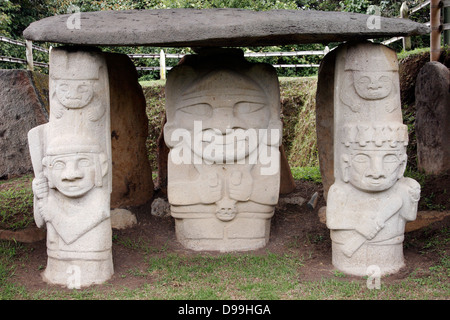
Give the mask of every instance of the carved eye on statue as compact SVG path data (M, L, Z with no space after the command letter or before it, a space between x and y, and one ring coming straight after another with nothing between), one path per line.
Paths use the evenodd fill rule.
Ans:
M78 163L79 166L82 167L90 167L92 164L90 160L91 159L85 158L81 158Z
M364 76L357 80L357 84L363 87L367 87L371 82L371 79L368 77Z
M69 85L64 83L62 84L60 84L58 88L60 91L64 92L68 92L69 90Z
M383 161L386 163L397 163L399 161L397 156L393 154L388 154L384 156Z
M61 161L57 161L52 164L53 169L58 170L63 170L66 166L65 162Z
M239 102L234 105L234 110L236 114L247 114L255 112L260 110L266 105L259 103L249 102L243 101L245 102Z
M184 107L178 110L191 115L200 116L210 117L212 114L212 108L209 104L205 103L199 103L201 104L197 104Z
M385 85L387 85L391 83L391 78L390 78L386 76L382 76L379 78L379 82Z
M80 93L85 93L89 92L89 87L87 85L83 84L84 85L79 85L77 88L77 92Z
M358 154L354 156L353 159L354 162L364 164L362 163L367 163L371 160L370 159L367 155L363 154Z

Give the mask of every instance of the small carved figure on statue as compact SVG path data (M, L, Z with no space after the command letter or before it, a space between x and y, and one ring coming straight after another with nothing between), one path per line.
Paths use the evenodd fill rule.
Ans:
M52 113L56 119L62 118L64 114L70 110L85 108L87 116L90 121L98 121L105 113L106 107L100 98L98 93L103 90L100 79L101 74L100 69L97 65L86 67L80 64L80 52L71 53L69 52L60 58L50 71L50 94L54 102ZM87 60L87 62L94 64L98 58L95 54L91 56L90 52L84 52L83 60ZM68 121L74 121L73 116L82 113L76 113L72 112L69 117Z

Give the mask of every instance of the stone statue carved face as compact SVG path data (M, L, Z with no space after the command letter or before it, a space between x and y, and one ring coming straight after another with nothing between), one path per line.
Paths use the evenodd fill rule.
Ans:
M347 181L358 189L365 191L383 191L392 187L395 183L403 174L403 166L406 160L405 153L399 150L393 150L378 149L374 150L354 150L348 154L343 154L343 163L344 181Z
M391 72L374 72L358 71L354 71L353 74L354 82L354 86L357 93L361 98L369 100L377 100L385 98L391 93L393 87L392 74Z
M52 157L48 166L48 177L52 184L64 195L70 197L78 197L82 196L91 190L95 186L96 166L95 155L87 153L74 153L72 154L66 154Z
M246 157L256 149L260 142L248 143L254 137L249 135L249 131L257 136L260 129L267 129L270 121L270 106L264 91L251 80L240 77L228 72L218 72L204 80L193 90L189 90L182 95L177 103L174 120L178 128L183 128L189 131L193 139L192 149L195 154L206 161L222 163L226 161L236 161ZM223 150L223 152L208 152L208 150ZM195 127L194 123L201 124L201 129Z
M72 109L76 109L81 108L89 104L93 97L94 93L94 80L64 80L56 80L56 95L59 101L66 107Z

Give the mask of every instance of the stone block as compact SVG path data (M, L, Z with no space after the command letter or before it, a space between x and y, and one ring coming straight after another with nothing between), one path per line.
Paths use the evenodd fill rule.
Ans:
M423 66L418 75L416 81L415 93L416 101L416 110L415 127L417 143L417 164L419 169L428 174L436 174L444 173L450 170L450 90L450 71L446 66L438 62L429 62Z
M2 155L0 158L0 179L7 179L32 172L31 158L30 157L27 137L27 133L32 127L48 122L48 109L46 109L47 99L35 85L35 76L32 71L20 70L0 70L0 148ZM48 86L48 76L44 75L38 75L40 81Z
M265 245L269 239L270 221L277 203L280 190L280 149L282 124L280 118L280 98L278 78L273 67L265 64L253 64L246 61L241 50L220 49L200 51L197 55L189 56L168 74L166 86L166 109L167 121L164 128L165 141L170 149L168 160L168 200L171 206L171 215L175 218L177 239L185 246L195 250L209 250L228 251L257 249Z
M415 220L420 193L420 185L415 180L403 177L407 161L406 148L408 141L407 126L402 123L397 55L394 51L382 45L367 42L343 44L336 49L333 98L334 112L327 115L333 119L333 148L334 176L334 182L327 192L326 223L330 231L332 243L332 263L337 269L353 275L364 276L374 268L382 275L398 272L404 265L403 252L402 247L406 222Z
M28 134L29 147L35 177L32 183L34 198L34 216L37 227L47 229L47 266L42 275L45 282L75 289L105 282L111 277L114 271L112 257L112 232L110 216L110 200L112 173L111 154L109 86L107 65L103 53L92 48L66 47L53 48L50 54L50 77L49 81L50 111L49 122L31 129Z
M146 141L148 133L148 120L146 112L146 101L141 87L138 81L138 76L134 65L128 56L123 54L105 53L105 57L108 68L110 95L111 121L112 174L111 208L116 208L128 206L136 206L144 204L152 198L154 189L150 165L147 154Z

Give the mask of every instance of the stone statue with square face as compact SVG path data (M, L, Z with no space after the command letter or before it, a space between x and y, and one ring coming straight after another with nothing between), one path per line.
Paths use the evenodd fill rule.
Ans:
M113 275L112 251L112 234L110 217L111 164L108 79L106 65L101 52L71 48L59 48L51 50L50 61L50 122L34 128L28 134L30 150L35 176L33 181L34 203L34 215L37 226L47 228L47 266L43 274L44 281L73 288L102 283Z
M341 271L355 275L366 276L370 266L375 266L381 275L396 272L404 266L403 251L404 228L407 221L415 221L420 193L420 186L415 180L403 177L407 159L406 148L408 141L407 126L402 124L400 104L397 60L395 52L384 46L368 43L342 45L336 55L334 114L334 171L335 181L328 191L326 213L327 226L331 231L333 265Z
M245 61L241 51L220 51L215 54L201 54L187 57L184 62L169 73L166 88L166 106L167 122L164 129L165 141L170 148L168 164L168 195L172 215L175 219L177 239L185 246L195 250L215 250L220 251L249 250L263 247L269 239L270 223L279 194L279 172L281 128L278 79L272 67L264 64L252 64Z

